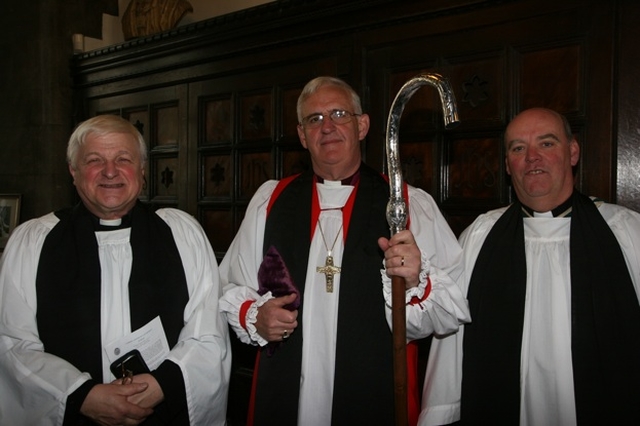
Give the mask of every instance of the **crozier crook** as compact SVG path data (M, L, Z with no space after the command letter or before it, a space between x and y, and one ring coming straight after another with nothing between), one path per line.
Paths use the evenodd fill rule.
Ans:
M449 129L454 127L459 123L454 94L447 80L439 74L421 74L407 81L398 92L391 106L388 118L386 137L387 170L390 187L390 198L387 206L386 215L392 236L405 229L407 221L407 206L402 193L403 180L399 152L399 144L398 129L401 115L407 102L420 87L427 84L435 87L439 93L443 111L445 128ZM408 425L407 399L406 321L405 300L405 281L400 277L392 276L392 316L394 359L394 379L396 418L396 426L404 426Z
M401 166L399 155L399 142L398 129L401 115L407 102L421 86L428 84L437 88L441 99L445 128L449 129L455 127L459 121L454 95L447 80L439 74L423 74L415 77L406 82L399 91L392 103L388 118L386 137L386 149L388 172L390 187L390 197L386 214L392 235L406 228L407 217L406 204L402 195L402 186L403 182Z

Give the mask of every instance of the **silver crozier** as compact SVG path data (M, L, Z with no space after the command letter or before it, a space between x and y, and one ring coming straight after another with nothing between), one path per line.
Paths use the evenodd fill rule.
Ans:
M427 84L436 88L439 93L443 111L445 128L449 129L458 124L458 114L454 94L447 80L439 74L421 74L407 81L398 92L391 106L388 118L386 136L387 171L390 185L390 198L387 206L386 215L392 236L405 229L408 215L407 208L402 189L403 183L401 164L399 157L399 144L398 129L401 115L407 102L420 87ZM406 327L405 294L405 281L400 277L392 276L392 316L394 359L394 374L396 426L408 426L407 396Z

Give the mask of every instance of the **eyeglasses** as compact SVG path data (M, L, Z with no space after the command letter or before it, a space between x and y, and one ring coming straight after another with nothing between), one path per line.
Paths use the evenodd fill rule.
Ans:
M303 118L300 124L307 128L313 129L321 127L325 121L325 117L329 117L333 123L338 124L345 124L349 122L352 117L361 115L344 110L334 109L325 114L319 113L315 113Z

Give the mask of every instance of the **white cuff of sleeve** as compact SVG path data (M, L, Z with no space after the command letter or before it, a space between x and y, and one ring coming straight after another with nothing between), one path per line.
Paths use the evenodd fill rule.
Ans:
M275 298L270 291L263 295L251 305L247 311L245 324L246 324L247 331L252 341L256 343L261 346L264 346L268 344L268 341L263 338L259 335L255 326L257 319L258 308L260 307L269 300Z
M425 291L428 283L428 277L431 271L431 265L425 253L421 251L421 270L419 276L419 285L406 290L405 295L405 303L408 305L412 298L416 297L421 300L424 296ZM383 293L386 305L390 308L392 307L392 297L391 292L392 282L391 278L387 275L383 259L383 269L380 270L383 284Z

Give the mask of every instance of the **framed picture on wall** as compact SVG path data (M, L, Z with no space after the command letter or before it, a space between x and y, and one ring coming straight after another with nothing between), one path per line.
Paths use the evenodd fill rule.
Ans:
M21 194L0 194L0 251L3 250L9 238L9 236L18 223L20 215Z

